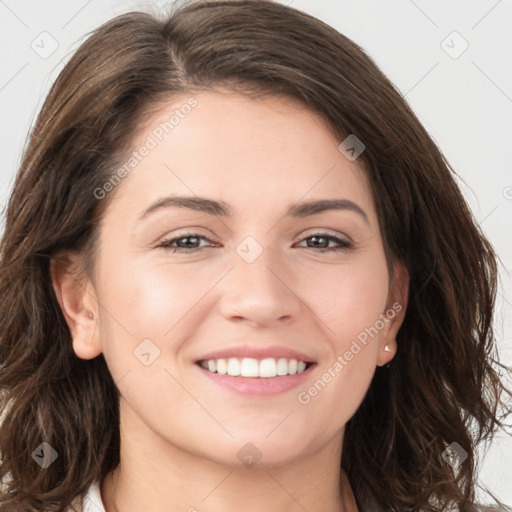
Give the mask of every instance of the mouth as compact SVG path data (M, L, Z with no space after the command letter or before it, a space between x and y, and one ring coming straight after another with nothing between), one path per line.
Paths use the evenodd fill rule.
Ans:
M219 375L225 375L233 377L252 378L260 378L264 379L289 376L301 374L317 363L300 360L293 358L269 358L259 359L246 357L242 358L231 357L229 358L205 359L197 361L196 364L207 371Z
M205 359L196 361L195 365L203 376L208 379L209 383L213 383L223 389L239 395L258 397L268 397L278 395L304 385L311 375L318 363L298 359L276 358L269 358L259 359L246 357L242 358L229 357L231 358Z

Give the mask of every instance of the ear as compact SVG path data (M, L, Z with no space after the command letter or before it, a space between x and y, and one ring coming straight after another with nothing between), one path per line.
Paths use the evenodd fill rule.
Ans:
M59 253L51 258L50 265L50 272L53 286L60 306L72 335L73 350L78 357L84 359L92 359L101 353L102 349L99 338L99 328L98 303L93 285L82 270L81 259L77 253L68 251Z
M393 277L391 281L386 308L381 317L384 326L381 331L379 339L379 350L377 364L380 366L387 364L392 360L397 350L397 346L396 337L405 317L408 299L410 277L404 266L400 263L395 263L394 268Z

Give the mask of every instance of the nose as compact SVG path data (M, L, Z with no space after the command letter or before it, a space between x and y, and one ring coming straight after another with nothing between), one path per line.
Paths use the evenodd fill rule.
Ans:
M302 305L301 301L294 289L293 277L274 261L267 257L268 251L264 251L254 262L248 263L242 259L234 260L234 267L222 284L221 313L227 320L250 323L254 326L269 326L286 321L290 322L298 318Z

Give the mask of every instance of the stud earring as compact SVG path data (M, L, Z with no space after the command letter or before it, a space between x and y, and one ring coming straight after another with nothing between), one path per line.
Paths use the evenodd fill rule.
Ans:
M386 352L390 352L391 350L388 344L386 344L384 348L385 353Z

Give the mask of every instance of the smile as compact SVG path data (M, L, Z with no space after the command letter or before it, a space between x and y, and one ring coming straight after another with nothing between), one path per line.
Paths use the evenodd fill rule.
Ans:
M280 359L268 358L260 360L252 358L218 358L198 361L194 366L210 381L222 388L239 395L267 397L280 394L300 386L304 386L317 364L294 359L278 358Z
M205 360L199 361L200 366L210 372L220 375L228 375L234 377L271 378L281 376L300 374L305 371L309 363L295 359L279 358L267 358L260 360L253 358L238 358L232 357L227 359L223 358Z

